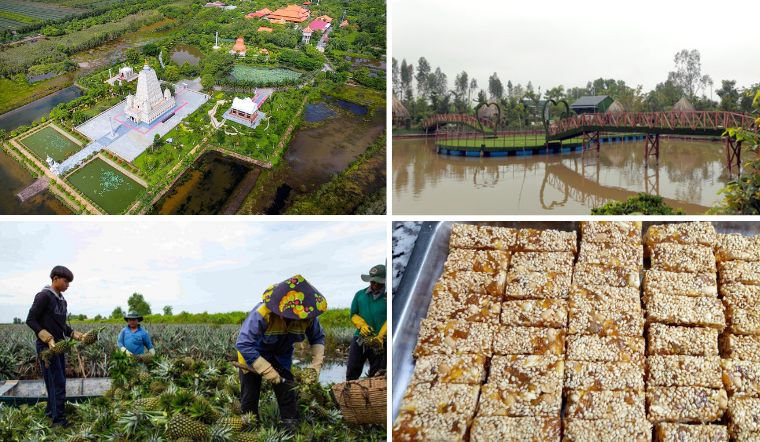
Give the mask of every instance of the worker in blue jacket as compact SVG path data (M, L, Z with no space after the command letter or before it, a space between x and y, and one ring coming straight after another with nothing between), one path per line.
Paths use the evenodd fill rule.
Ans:
M311 349L312 361L310 367L316 370L318 375L324 360L325 335L317 317L327 310L327 303L323 295L310 284L299 274L278 284L270 286L263 294L263 302L256 305L243 322L236 344L239 364L248 367L240 370L241 396L241 408L243 413L250 412L258 416L258 405L261 389L262 378L272 383L272 387L276 397L282 422L291 433L295 433L299 419L294 376L291 371L295 343L308 339Z
M146 348L151 356L155 355L155 350L149 334L138 324L143 321L143 317L139 315L135 312L131 310L123 319L128 323L120 332L117 339L117 345L120 350L131 356L136 355L140 355L144 353Z

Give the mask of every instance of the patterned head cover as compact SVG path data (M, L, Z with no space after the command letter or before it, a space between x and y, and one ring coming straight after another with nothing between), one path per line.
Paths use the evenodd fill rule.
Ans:
M315 288L301 275L296 275L284 281L268 287L263 294L263 301L269 310L278 315L284 318L301 320L316 317L323 313L327 310L327 303L325 297Z

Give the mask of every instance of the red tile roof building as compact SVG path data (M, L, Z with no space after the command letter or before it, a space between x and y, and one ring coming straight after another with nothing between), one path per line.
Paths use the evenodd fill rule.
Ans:
M249 19L258 18L262 18L267 16L273 12L267 8L266 8L247 14L245 17Z
M273 32L273 29L268 27L267 27L262 26L257 29L257 32L269 32L269 33Z
M309 10L297 5L288 5L287 7L278 9L269 14L267 18L271 21L278 21L278 20L295 23L301 23L305 21L309 18L310 12Z

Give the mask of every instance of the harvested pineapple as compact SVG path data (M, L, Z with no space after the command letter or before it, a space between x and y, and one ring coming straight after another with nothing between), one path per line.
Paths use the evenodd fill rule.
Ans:
M209 429L207 426L188 417L181 414L177 414L172 416L167 425L166 436L170 439L175 440L184 437L190 438L194 440L201 440L208 437Z

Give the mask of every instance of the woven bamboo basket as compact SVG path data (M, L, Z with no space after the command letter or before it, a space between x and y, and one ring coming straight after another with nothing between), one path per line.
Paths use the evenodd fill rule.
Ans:
M333 397L340 408L345 421L352 424L386 424L387 385L386 376L375 377L341 383L333 385L332 390Z

